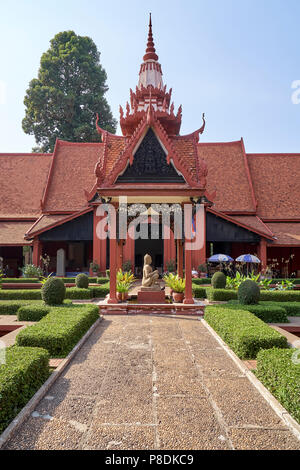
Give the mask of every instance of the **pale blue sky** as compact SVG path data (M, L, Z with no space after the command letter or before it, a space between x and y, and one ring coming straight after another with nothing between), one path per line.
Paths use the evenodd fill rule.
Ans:
M300 79L300 34L299 30L300 0L155 0L147 2L135 0L52 0L48 2L41 0L0 0L0 102L0 152L29 152L34 144L34 138L23 134L21 123L24 113L23 98L29 81L37 75L41 54L48 49L50 40L57 32L73 29L77 34L91 36L101 52L101 61L108 75L109 90L107 97L115 117L119 118L119 104L125 105L129 97L129 88L137 85L139 68L145 48L149 10L153 16L153 30L156 47L163 70L165 82L169 87L173 87L175 106L183 105L183 115L182 134L191 132L200 126L202 112L206 113L207 127L201 141L229 141L244 138L247 152L300 152L300 105L291 104L292 82ZM3 82L7 91L3 97Z

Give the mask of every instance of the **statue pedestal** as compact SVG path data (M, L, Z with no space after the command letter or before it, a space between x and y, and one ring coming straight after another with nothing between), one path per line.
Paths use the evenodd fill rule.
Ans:
M140 304L163 304L166 302L165 299L165 290L161 290L160 287L142 287L140 291L138 293L138 297L137 297L139 305Z

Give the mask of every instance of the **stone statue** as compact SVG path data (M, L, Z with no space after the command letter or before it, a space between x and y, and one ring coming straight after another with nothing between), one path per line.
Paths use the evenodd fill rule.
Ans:
M153 271L152 267L151 266L152 259L150 255L146 254L144 258L143 277L142 283L142 287L147 288L159 288L157 281L159 278L159 274L157 270Z

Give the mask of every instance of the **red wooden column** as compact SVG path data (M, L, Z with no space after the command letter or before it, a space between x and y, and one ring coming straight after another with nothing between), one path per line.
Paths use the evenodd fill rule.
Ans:
M123 249L123 258L124 262L129 261L131 261L132 265L132 271L134 274L135 268L135 248L134 231L134 227L130 227L127 234L127 238Z
M117 299L116 286L116 279L118 263L118 242L116 236L116 227L117 221L116 212L113 207L110 213L110 224L109 228L110 238L109 243L110 241L110 293L108 301L109 304L114 304L118 303Z
M185 280L186 280L184 304L194 304L193 294L192 289L192 250L190 245L192 245L192 209L191 205L184 205L184 209L185 241Z
M267 242L266 240L262 238L260 242L259 249L259 257L261 261L261 271L264 272L267 266Z
M198 212L197 219L198 217L197 231L198 231L197 235L199 236L200 235L199 230L201 231L201 235L204 242L202 248L193 251L192 254L192 262L193 268L194 266L197 271L199 265L204 264L206 264L206 207L204 204L204 211Z
M117 270L118 272L121 268L122 270L123 262L123 240L119 240L117 243Z
M42 242L37 238L35 238L33 242L33 248L32 259L32 263L36 266L41 266L41 262L40 258L42 254Z
M179 276L179 277L183 278L183 244L182 240L178 239L177 242L177 272Z
M189 249L187 249L187 243L185 243L185 278L186 282L185 295L184 304L194 304L194 302L192 290L192 251Z
M164 227L164 269L167 270L167 266L166 266L169 261L176 261L176 249L174 235L173 231L167 227ZM168 235L169 233L169 237L168 239Z
M97 216L97 208L96 206L94 210L94 214L93 247L93 261L99 265L99 269L101 273L105 274L106 268L106 251L107 239L105 238L99 238L99 229L97 234L97 228L98 224L107 216L100 215L102 216Z

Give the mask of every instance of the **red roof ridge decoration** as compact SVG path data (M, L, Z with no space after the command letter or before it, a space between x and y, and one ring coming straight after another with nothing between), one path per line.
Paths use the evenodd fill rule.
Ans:
M152 29L152 23L151 12L150 14L149 24L148 39L146 53L143 58L144 61L151 60L158 61L158 56L157 56L154 44Z

